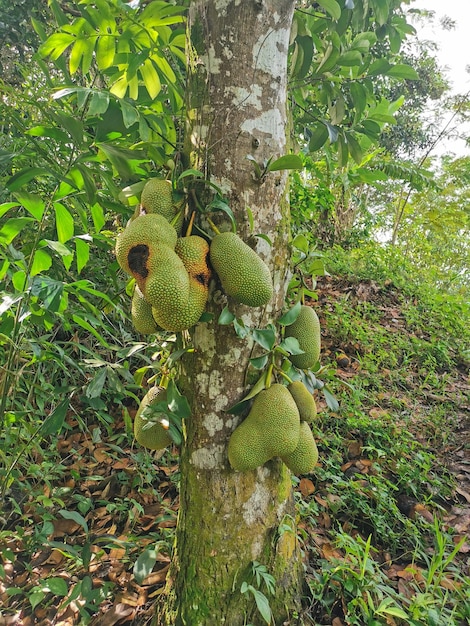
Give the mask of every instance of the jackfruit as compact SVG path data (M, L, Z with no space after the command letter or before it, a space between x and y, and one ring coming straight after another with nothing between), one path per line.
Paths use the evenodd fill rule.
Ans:
M313 470L318 460L318 450L311 430L307 422L305 421L300 423L300 433L298 443L294 451L286 455L280 457L290 470L296 475L309 473Z
M213 267L219 277L222 287L226 294L232 297L237 301L248 306L257 307L267 304L273 296L273 287L271 275L268 267L252 248L251 248L237 235L231 232L224 232L216 235L212 240L210 246L210 259Z
M140 404L134 420L134 435L138 443L144 447L153 450L162 449L168 446L172 441L171 437L167 429L158 419L166 419L166 413L156 414L148 417L142 415L144 411L147 407L166 400L166 390L160 387L152 387L145 395ZM144 428L150 421L155 422L148 428Z
M230 438L228 446L228 458L232 469L240 471L250 471L262 465L274 457L291 454L299 444L300 430L300 418L298 409L292 396L284 385L274 384L270 387L260 392L255 398L251 409L245 420L235 429Z
M190 276L194 278L201 284L207 287L210 281L211 273L208 263L209 245L205 239L195 235L184 237L179 237L176 243L175 251L182 261Z
M315 401L312 395L301 381L295 381L288 385L288 389L295 401L299 412L301 421L305 421L311 425L317 416L317 409Z
M153 334L159 329L152 315L152 307L145 299L138 285L136 283L134 290L131 303L131 317L133 325L136 331L142 334Z
M285 337L293 337L298 340L299 346L303 353L298 355L291 355L289 358L293 365L301 369L307 369L313 367L319 359L321 343L320 326L319 320L317 315L313 308L305 305L302 305L299 315L293 324L286 326Z
M118 236L116 240L115 252L118 263L123 270L137 279L137 277L146 278L148 271L146 267L150 252L150 248L154 249L158 246L164 244L174 250L177 239L177 235L176 231L163 216L156 214L150 214L140 216L129 224Z
M160 299L157 305L152 308L152 312L154 319L159 326L168 331L177 332L190 328L197 323L205 309L208 295L208 287L202 284L195 278L189 276L189 294L185 304L175 307L171 301Z
M171 181L157 178L151 178L146 183L142 191L140 208L138 207L134 216L145 214L159 214L166 218L169 223L172 223L179 234L182 226L183 218L182 203L176 202L173 193Z
M181 260L172 249L167 246L154 245L149 250L149 255L146 265L148 272L147 276L142 279L136 275L136 280L147 302L160 311L177 316L179 311L184 310L189 300L190 294L190 278Z

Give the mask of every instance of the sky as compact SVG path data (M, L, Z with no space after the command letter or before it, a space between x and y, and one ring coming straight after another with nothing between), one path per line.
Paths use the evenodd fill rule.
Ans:
M435 11L434 24L425 27L415 24L420 39L429 39L439 44L439 50L436 54L440 65L449 69L446 73L451 82L454 93L464 94L470 91L470 75L465 68L470 65L470 0L416 0L410 7ZM451 151L460 155L469 154L470 150L463 142L443 144L434 152ZM442 28L440 24L440 18L447 16L456 22L456 27L449 31Z

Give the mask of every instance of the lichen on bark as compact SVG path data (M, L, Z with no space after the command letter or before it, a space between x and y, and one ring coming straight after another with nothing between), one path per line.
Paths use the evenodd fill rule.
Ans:
M301 567L296 539L294 506L290 473L279 459L274 459L255 471L243 473L235 472L229 466L226 450L230 435L242 417L226 411L247 393L247 372L253 344L238 337L231 326L218 325L216 320L225 304L248 325L259 328L276 319L284 304L288 266L289 221L286 172L277 172L257 181L249 154L261 164L271 157L277 158L286 152L287 113L286 108L287 54L294 3L289 0L196 0L191 3L188 24L188 61L189 67L186 148L189 164L203 172L215 184L223 189L237 222L238 234L256 248L271 270L275 283L275 295L267 307L252 309L239 305L222 295L216 280L212 282L208 308L213 315L213 322L198 324L192 332L194 351L182 358L180 383L192 407L192 415L185 425L185 441L182 448L180 506L175 553L168 580L166 607L159 612L158 625L210 626L221 624L232 626L261 623L253 597L240 591L243 582L252 583L252 562L259 561L276 577L276 595L268 595L276 624L280 624L298 607ZM251 235L247 207L253 215L254 233L265 233L272 243L271 247ZM286 519L292 520L291 531L287 530Z

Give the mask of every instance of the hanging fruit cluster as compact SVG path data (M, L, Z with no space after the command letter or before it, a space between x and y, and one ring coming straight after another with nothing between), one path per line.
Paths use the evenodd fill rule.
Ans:
M318 451L310 426L315 420L317 413L315 401L312 395L301 381L292 381L287 387L277 383L270 386L256 396L248 416L232 433L228 448L228 458L233 469L241 471L253 470L275 457L280 457L294 474L304 474L312 471L318 460ZM312 308L302 304L297 318L291 325L286 327L286 335L296 339L303 354L290 356L291 363L301 369L308 369L317 363L320 353L320 326L318 317Z
M253 307L265 306L273 297L273 285L269 269L255 251L233 232L217 232L209 244L204 238L189 233L181 237L184 216L182 203L174 197L171 182L153 177L144 185L140 204L126 227L117 237L115 252L120 267L136 280L131 305L132 322L136 330L143 334L151 334L160 329L173 332L181 332L197 323L206 307L212 268L217 275L224 292L238 302ZM228 447L228 457L233 470L251 471L274 457L280 457L293 472L300 474L310 472L317 462L318 452L310 427L316 415L315 400L301 381L290 382L287 387L275 382L256 396L248 416L233 432ZM154 415L151 423L146 417L147 409L160 406L166 402L166 389L152 387L141 401L134 423L135 437L140 444L151 449L164 449L171 441L164 413ZM285 336L295 338L302 353L289 356L292 364L300 369L308 369L317 363L320 351L320 328L318 318L311 307L302 306L296 320L286 328Z

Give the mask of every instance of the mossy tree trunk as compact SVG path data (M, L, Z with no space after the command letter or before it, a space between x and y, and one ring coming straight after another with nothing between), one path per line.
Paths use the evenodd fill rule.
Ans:
M214 318L212 322L197 324L193 334L195 351L183 361L181 383L193 410L186 426L186 442L181 453L181 495L175 556L169 579L167 604L158 617L158 624L196 626L263 624L251 594L240 591L243 582L257 586L252 577L252 561L265 565L276 581L276 594L271 596L263 584L259 588L269 599L275 624L293 623L300 597L301 567L295 529L295 516L290 473L278 459L252 472L242 473L231 471L227 458L227 444L231 433L241 418L225 411L245 396L250 384L249 358L253 355L253 343L248 339L239 339L232 326L217 325L217 319L225 305L250 328L262 328L278 317L284 302L288 271L289 216L286 172L274 172L257 181L249 154L262 166L263 161L286 154L287 113L286 108L287 56L294 3L290 0L195 0L191 4L188 28L189 83L188 88L188 156L191 166L200 170L223 191L236 217L238 233L271 267L275 289L273 300L267 307L255 309L235 304L223 294L217 282L213 282L209 306ZM272 245L250 233L249 210L254 218L254 233L268 235Z

